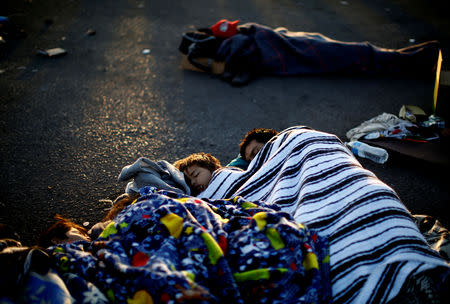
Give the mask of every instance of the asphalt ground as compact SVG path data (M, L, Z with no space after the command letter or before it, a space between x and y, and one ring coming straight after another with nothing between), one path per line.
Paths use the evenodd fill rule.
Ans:
M0 222L12 225L20 235L24 244L33 244L37 236L51 224L57 212L89 228L104 216L109 206L103 199L113 199L124 191L125 183L116 181L121 169L141 156L172 162L193 152L210 152L226 164L237 155L239 141L247 131L255 127L266 127L281 130L294 125L303 125L335 134L344 142L348 130L384 112L396 114L404 103L416 105L431 113L434 78L430 77L394 76L371 77L347 76L259 77L246 86L235 88L215 76L181 69L178 48L182 33L213 24L223 18L245 22L255 22L275 28L282 25L292 31L318 32L335 39L345 41L368 41L384 48L399 48L430 40L440 40L446 69L450 42L450 23L446 1L420 1L351 0L347 1L313 0L238 0L217 1L139 0L81 0L15 1L2 1L0 15L6 16L24 31L1 46L0 71ZM387 164L379 165L360 158L361 164L394 189L412 214L428 214L440 220L446 227L450 227L448 168L392 153ZM50 58L38 55L37 51L56 47L64 48L68 52L64 57Z

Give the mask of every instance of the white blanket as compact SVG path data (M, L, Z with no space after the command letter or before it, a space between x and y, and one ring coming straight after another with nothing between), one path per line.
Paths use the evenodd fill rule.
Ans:
M247 171L238 171L232 168L224 168L215 172L211 182L205 191L197 196L204 198L218 199L242 196L249 200L263 200L281 205L283 210L291 213L297 221L317 230L323 235L328 237L330 242L330 259L333 301L341 303L374 303L387 302L397 295L407 279L431 269L446 272L450 271L449 265L427 246L426 242L413 220L410 213L400 200L393 189L382 182L371 172L364 169L340 140L336 136L302 127L292 127L280 133L266 144L251 163Z

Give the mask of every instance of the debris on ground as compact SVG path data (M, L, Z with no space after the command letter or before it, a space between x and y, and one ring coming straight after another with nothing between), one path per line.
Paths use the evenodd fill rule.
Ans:
M67 54L67 51L64 49L57 47L59 48L53 48L45 50L38 50L37 53L44 56L51 57L61 56Z
M448 127L446 128L444 119L433 114L428 116L421 108L413 105L405 105L400 108L399 117L393 114L383 113L371 119L348 131L346 135L350 142L360 141L381 148L383 148L390 152L394 152L433 163L444 165L450 165L449 153L450 149L448 131Z
M86 33L87 36L91 36L96 35L96 31L93 29L88 29Z
M375 162L380 164L384 164L388 159L388 153L385 149L377 147L374 147L368 144L358 141L351 141L346 143L346 145L352 152L354 154L360 157L369 159Z

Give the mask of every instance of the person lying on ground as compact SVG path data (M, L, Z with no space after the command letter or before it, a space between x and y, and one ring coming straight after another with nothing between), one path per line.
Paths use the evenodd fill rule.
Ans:
M330 240L330 261L333 302L377 303L372 296L378 294L385 299L397 300L404 299L413 299L416 294L409 291L409 284L416 284L421 281L435 282L436 290L430 288L427 292L431 297L438 296L442 280L449 272L448 264L431 249L415 224L409 211L394 190L377 178L375 174L362 166L337 136L302 126L295 126L284 130L264 145L245 171L236 171L231 167L225 167L215 173L207 188L197 196L203 200L231 199L241 197L248 201L261 201L278 205L283 211L292 215L296 222L318 230L318 234L328 236Z
M220 161L209 153L200 152L192 154L185 158L179 160L174 163L174 166L184 174L187 181L191 189L192 196L194 196L206 189L211 179L214 172L222 167Z
M139 194L130 194L124 193L116 198L113 203L112 207L103 219L99 222L93 225L89 231L88 231L83 227L66 218L65 218L60 215L55 215L55 223L51 226L38 238L37 245L43 248L47 248L54 245L73 242L82 240L87 241L95 240L109 223L124 209L135 201L139 196Z
M367 41L357 42L340 41L315 32L291 31L284 27L273 28L253 22L237 25L238 21L230 21L223 19L211 27L209 32L220 42L217 49L211 57L216 61L225 63L225 70L222 75L223 79L236 86L245 85L259 75L295 76L332 74L337 75L403 75L423 77L434 77L439 53L441 48L439 41L428 41L398 49L392 49L375 45ZM196 53L201 54L201 45L196 45ZM212 43L208 40L208 46Z
M54 217L56 222L53 225L40 235L37 244L39 247L46 248L55 245L65 243L70 243L81 240L88 241L92 241L86 229L83 227L58 214Z
M239 149L240 151L239 155L228 164L227 167L232 166L240 168L246 170L249 164L264 145L266 143L273 137L278 134L278 131L268 128L255 128L246 133L239 145Z
M2 270L0 273L0 303L30 303L23 299L24 294L34 291L30 286L29 282L36 279L36 277L46 276L48 274L51 264L48 254L41 248L37 246L25 246L21 244L19 235L13 230L11 226L0 224L0 267ZM46 290L45 294L55 295ZM52 303L64 303L56 301Z

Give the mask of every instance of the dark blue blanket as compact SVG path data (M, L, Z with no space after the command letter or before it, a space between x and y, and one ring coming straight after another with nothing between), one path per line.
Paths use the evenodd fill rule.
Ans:
M217 60L227 62L227 69L236 72L240 70L256 73L275 75L296 75L329 73L362 74L397 73L431 73L437 61L439 46L438 41L431 41L401 49L387 49L375 46L368 42L344 42L331 39L319 33L295 32L289 31L285 28L272 29L268 27L254 23L246 23L239 27L240 33L225 40L219 48Z
M315 303L330 301L329 258L327 241L302 225L296 223L289 214L279 211L279 207L259 201L249 202L238 197L231 200L204 200L167 191L149 191L117 216L113 222L104 230L99 239L91 243L81 242L53 247L51 251L58 271L64 279L78 277L77 285L70 291L73 297L83 300L83 294L94 294L86 287L95 286L96 299L105 299L117 303L136 303L132 300L150 303L192 301L196 303L242 303L246 302L275 303ZM100 290L106 297L98 296Z

